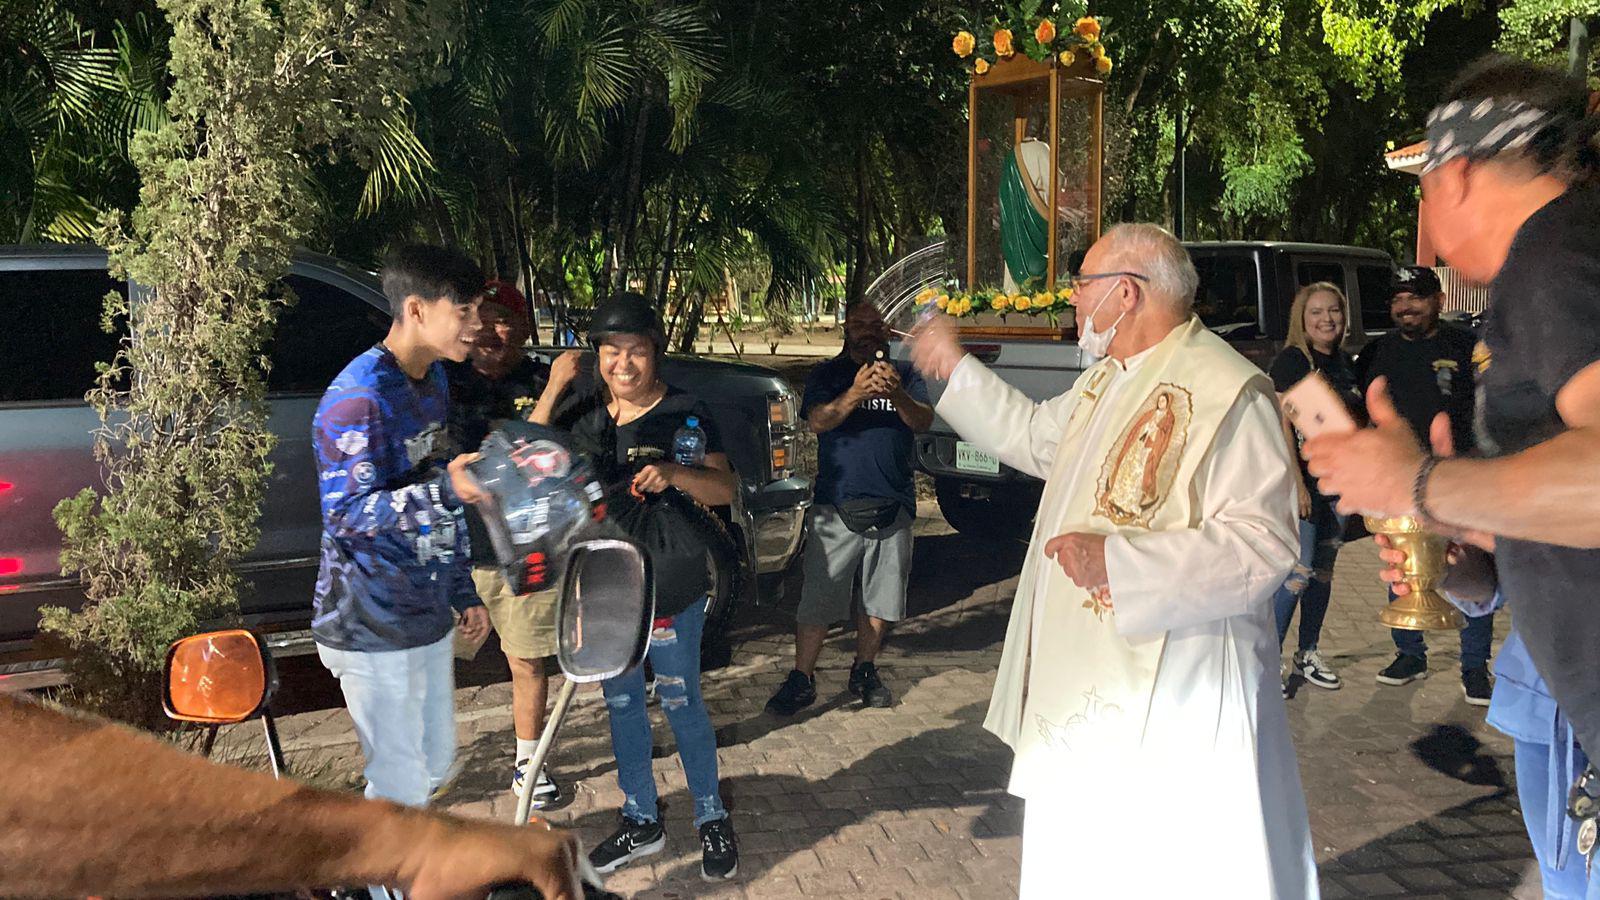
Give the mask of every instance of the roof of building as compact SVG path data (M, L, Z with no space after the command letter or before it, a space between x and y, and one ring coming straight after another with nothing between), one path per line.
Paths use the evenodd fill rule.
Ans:
M1421 168L1425 160L1428 145L1426 141L1421 141L1389 152L1385 154L1385 162L1390 170L1404 172L1412 174L1420 174Z

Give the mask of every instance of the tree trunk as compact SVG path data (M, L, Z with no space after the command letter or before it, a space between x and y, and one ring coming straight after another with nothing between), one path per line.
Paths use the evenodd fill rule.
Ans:
M859 302L864 296L867 275L870 265L870 248L869 243L870 211L866 152L864 143L858 143L856 150L855 180L857 189L852 258L850 266L850 278L847 290L847 306Z

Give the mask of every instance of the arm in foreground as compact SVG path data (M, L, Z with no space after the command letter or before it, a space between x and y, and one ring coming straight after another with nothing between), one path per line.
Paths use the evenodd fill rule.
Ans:
M110 722L67 715L0 695L0 861L0 897L113 896L135 898L257 893L309 886L356 886L373 882L401 887L416 900L481 900L492 886L513 881L530 882L551 900L579 900L575 841L564 833L479 823L315 789L266 775L213 764Z

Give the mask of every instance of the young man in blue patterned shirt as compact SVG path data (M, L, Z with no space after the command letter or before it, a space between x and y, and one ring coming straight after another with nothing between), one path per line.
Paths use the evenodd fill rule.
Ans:
M333 381L321 401L313 425L313 446L318 466L323 530L312 630L322 662L338 678L366 759L367 796L421 807L448 780L455 753L452 634L456 612L468 637L486 634L488 617L473 587L463 506L483 499L464 467L473 457L454 454L446 430L449 392L442 360L462 361L473 347L484 280L479 267L459 253L437 247L411 246L400 249L383 269L383 288L394 317L387 338L351 362Z

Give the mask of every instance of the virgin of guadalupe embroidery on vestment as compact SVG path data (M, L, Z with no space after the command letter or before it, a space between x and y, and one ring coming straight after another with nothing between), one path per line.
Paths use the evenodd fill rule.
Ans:
M1162 382L1149 396L1124 432L1112 446L1102 467L1097 489L1095 513L1120 526L1149 527L1158 508L1170 492L1186 440L1188 426L1192 417L1192 399L1188 389Z

